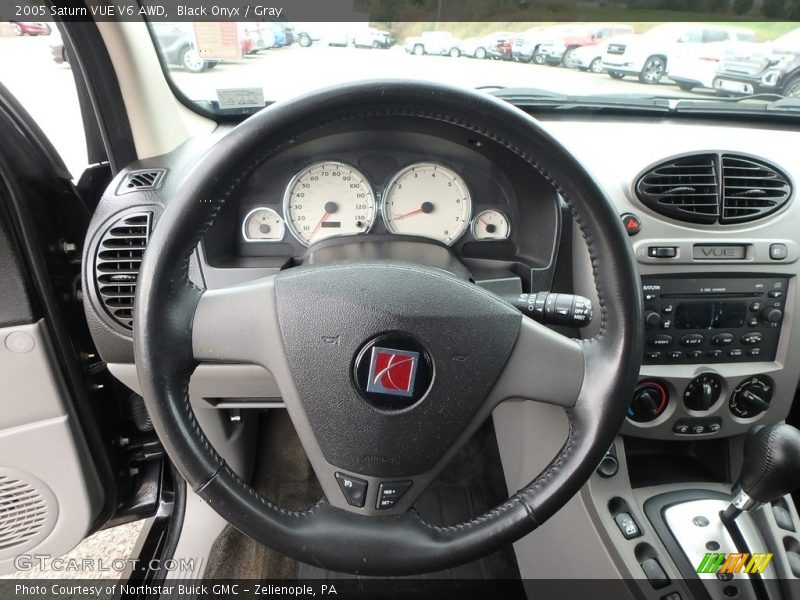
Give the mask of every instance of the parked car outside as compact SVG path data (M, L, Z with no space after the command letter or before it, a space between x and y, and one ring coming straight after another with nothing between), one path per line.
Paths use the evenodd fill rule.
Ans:
M601 73L603 70L603 63L602 65L603 56L607 50L608 42L603 43L588 45L576 48L573 52L571 58L571 66L583 71L589 71L593 73Z
M622 36L610 39L602 64L612 78L621 79L627 75L637 76L640 82L647 84L658 84L668 71L672 59L679 50L684 52L693 47L704 44L735 40L742 30L738 28L696 23L667 23L655 27L643 34Z
M51 35L51 28L47 23L39 22L12 22L15 34L18 36L26 35L30 36L47 35Z
M390 48L394 45L395 41L389 32L376 29L377 28L370 28L366 30L360 31L353 36L353 45L358 48L365 48L386 49Z
M216 65L218 61L208 61L201 58L196 48L191 23L174 23L153 21L151 26L164 62L169 65L181 67L187 71L194 73L201 73Z
M57 64L68 63L67 53L61 36L57 29L51 33L48 43L53 59Z
M751 30L736 31L734 38L721 41L698 44L681 44L670 60L667 71L668 77L684 91L690 91L697 87L713 88L713 83L722 60L726 52L742 44L749 46L755 41L755 33ZM716 35L722 35L720 31Z
M573 28L564 30L561 34L554 36L540 44L538 51L544 58L545 62L552 65L562 64L567 67L574 67L573 58L575 50L582 47L596 45L615 36L633 34L633 29L630 25L610 23L594 23L596 24L578 25Z
M745 95L761 93L775 93L788 97L800 98L800 27L787 33L772 42L757 44L741 45L728 49L721 63L717 74L712 84L713 88L722 94Z
M240 24L240 36L250 40L250 44L244 44L242 50L245 50L244 46L248 45L252 46L248 53L253 54L265 49L271 48L275 45L275 40L271 30L265 23L250 22Z
M511 60L515 36L516 35L510 32L498 32L493 34L493 42L488 49L488 53L491 58L503 60ZM490 43L492 40L490 37Z
M547 28L539 26L530 29L520 34L514 36L512 48L512 58L517 61L524 62L530 62L539 44L543 38Z
M459 47L459 40L453 36L450 32L442 31L427 31L418 36L413 36L406 38L404 45L405 51L417 55L431 54L436 55L453 55L457 56L461 54Z

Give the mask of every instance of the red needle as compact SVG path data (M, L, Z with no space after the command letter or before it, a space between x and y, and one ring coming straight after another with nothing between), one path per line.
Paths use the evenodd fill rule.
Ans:
M406 217L411 216L418 213L423 212L423 210L420 206L420 208L414 210L394 217L395 220L406 218Z
M488 227L489 223L484 220L483 218L479 218L479 221L483 224Z
M309 239L313 238L324 222L329 218L330 214L330 213L326 211L309 236Z

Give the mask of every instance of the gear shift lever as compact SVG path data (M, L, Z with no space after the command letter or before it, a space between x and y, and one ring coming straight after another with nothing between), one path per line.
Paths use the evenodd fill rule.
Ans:
M755 428L749 433L744 445L744 456L740 476L733 489L731 505L720 514L723 522L730 522L742 513L751 511L766 503L771 502L800 487L800 430L784 423Z

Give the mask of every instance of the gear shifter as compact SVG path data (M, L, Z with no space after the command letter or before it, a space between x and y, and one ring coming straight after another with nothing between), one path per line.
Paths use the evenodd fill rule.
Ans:
M723 521L730 522L742 513L751 511L766 503L774 501L800 487L800 430L784 423L772 425L755 428L749 433L744 445L744 455L740 476L733 489L731 505L721 515Z

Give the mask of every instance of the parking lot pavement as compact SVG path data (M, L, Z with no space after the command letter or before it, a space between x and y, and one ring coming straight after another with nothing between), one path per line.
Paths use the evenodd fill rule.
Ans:
M234 63L222 63L203 73L193 74L177 69L172 70L173 78L189 97L195 99L216 99L216 90L221 88L262 87L266 100L278 100L344 81L383 78L423 79L473 88L481 86L532 87L570 95L599 94L661 94L673 96L691 96L672 84L644 85L630 77L620 81L611 79L606 73L596 74L567 68L497 60L480 60L463 57L455 58L443 56L416 56L407 54L400 46L385 50L332 47L316 44L309 48L295 46L266 50Z

